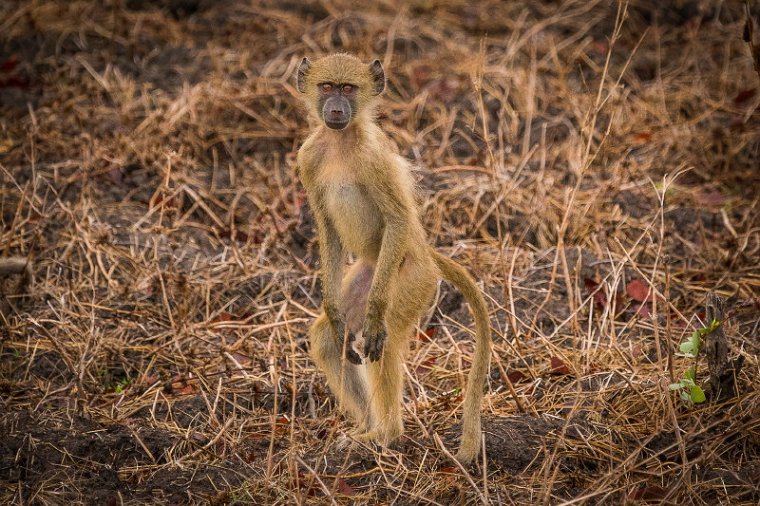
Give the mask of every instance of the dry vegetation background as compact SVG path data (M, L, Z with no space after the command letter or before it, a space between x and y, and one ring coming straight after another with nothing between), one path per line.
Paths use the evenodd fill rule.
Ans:
M243 504L635 504L756 504L760 499L760 395L758 362L760 313L760 138L758 78L742 33L746 13L740 2L635 0L625 10L612 1L304 1L117 0L100 2L4 1L0 6L0 176L2 180L0 253L30 257L36 277L30 296L4 300L0 330L0 502L23 504ZM299 59L343 50L384 61L390 82L379 121L418 168L421 207L431 243L469 267L489 296L495 351L485 402L486 460L464 472L440 448L455 449L463 383L473 349L469 311L456 291L444 283L435 312L410 349L404 415L408 436L390 450L364 447L346 437L351 425L342 418L307 353L306 327L319 308L315 230L292 163L308 126L291 79ZM745 360L721 396L709 390L707 403L689 406L667 389L692 362L676 354L679 343L705 322L705 297L711 291L727 299L723 325L729 359ZM707 384L705 359L698 368L698 383Z

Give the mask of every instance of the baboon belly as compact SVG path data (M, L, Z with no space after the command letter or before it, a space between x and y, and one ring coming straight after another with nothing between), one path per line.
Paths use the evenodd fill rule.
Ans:
M343 244L351 252L362 257L373 259L377 257L379 247L382 237L383 226L377 206L371 201L363 188L357 184L341 183L327 188L326 203L328 213L337 230Z

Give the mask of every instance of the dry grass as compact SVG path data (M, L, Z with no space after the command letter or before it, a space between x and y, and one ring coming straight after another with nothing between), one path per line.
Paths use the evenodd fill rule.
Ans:
M36 278L32 293L3 314L0 352L0 503L37 504L251 503L263 504L631 504L646 501L674 504L756 504L760 498L760 395L758 362L760 314L760 137L758 77L742 34L744 7L738 2L679 2L658 10L654 0L637 0L626 8L604 1L528 2L349 2L214 2L202 0L79 2L4 1L0 8L0 167L3 181L0 252L33 258ZM340 50L383 59L390 77L381 123L415 164L430 241L471 269L490 297L495 353L485 402L487 459L464 473L441 448L455 448L461 390L472 350L470 315L458 294L445 284L426 336L414 341L407 368L406 436L394 449L366 448L346 438L350 429L307 355L306 329L320 303L314 227L293 169L294 153L308 130L291 79L299 58ZM691 363L674 352L704 317L704 300L710 291L729 299L724 327L731 357L744 356L744 366L734 380L738 393L689 407L667 388ZM657 295L642 307L626 290L637 279ZM700 382L709 374L701 361Z

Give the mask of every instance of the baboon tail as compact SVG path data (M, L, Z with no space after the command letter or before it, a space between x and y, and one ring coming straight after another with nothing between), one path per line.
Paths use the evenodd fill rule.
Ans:
M444 279L452 283L463 295L465 299L470 305L474 317L476 330L476 338L474 358L467 382L464 403L463 426L460 448L455 457L462 463L468 463L480 453L481 441L481 401L488 371L491 347L490 324L488 312L482 293L466 270L456 262L432 249L432 256Z

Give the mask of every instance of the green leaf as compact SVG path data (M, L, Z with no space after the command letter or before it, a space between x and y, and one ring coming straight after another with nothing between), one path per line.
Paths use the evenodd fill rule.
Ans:
M673 383L669 384L669 390L674 391L679 390L683 388L683 386L680 382L678 383Z
M694 366L690 366L685 372L684 375L684 379L688 379L689 380L693 383L696 379L696 372Z
M703 334L699 331L694 331L692 334L690 342L691 342L692 348L692 353L696 355L699 351L701 344L701 338Z
M679 349L683 354L694 356L698 354L701 344L701 334L707 329L696 329L692 334L689 339L685 341L680 344Z
M680 396L682 400L686 402L690 402L691 401L691 397L689 392L684 391L686 390L681 390L680 392Z
M690 395L690 400L695 403L701 403L705 401L706 397L704 391L697 385L692 385Z

